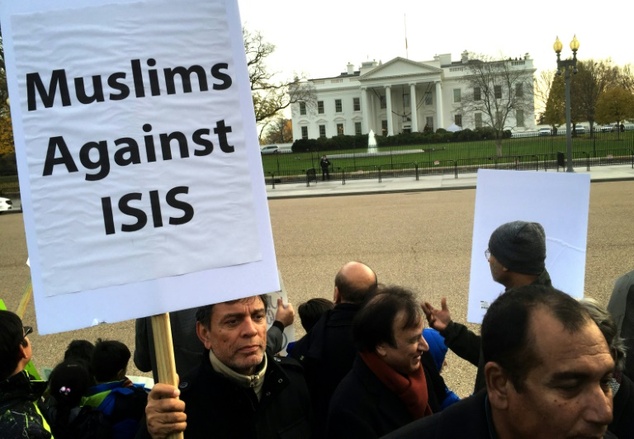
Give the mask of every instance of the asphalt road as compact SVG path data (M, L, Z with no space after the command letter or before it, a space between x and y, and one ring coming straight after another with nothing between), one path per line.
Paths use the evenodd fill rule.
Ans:
M270 200L269 204L279 268L290 300L295 306L312 297L332 298L333 278L340 266L352 259L362 260L375 268L382 283L399 284L415 289L421 299L438 305L441 297L446 296L455 321L465 321L475 194L475 189L458 190ZM615 279L622 274L634 269L634 234L633 219L634 181L592 183L591 192L585 286L587 295L607 304ZM10 309L16 309L29 278L22 213L0 215L0 296ZM30 337L34 346L34 361L39 368L54 366L62 357L64 349L73 338L85 338L93 341L98 337L122 340L133 350L134 326L131 321L57 334L41 336L35 333ZM476 368L450 354L443 374L449 386L461 396L469 395L472 387ZM31 302L24 319L25 324L36 325L34 308ZM129 374L142 375L130 364ZM302 333L298 320L295 332L299 337Z

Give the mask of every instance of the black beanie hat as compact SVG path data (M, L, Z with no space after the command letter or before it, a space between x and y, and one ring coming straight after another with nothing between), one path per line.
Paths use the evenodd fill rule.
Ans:
M546 248L545 239L545 233L541 224L535 222L513 221L499 226L492 234L489 241L489 251L500 263L510 271L524 274L537 275L541 274L545 269Z

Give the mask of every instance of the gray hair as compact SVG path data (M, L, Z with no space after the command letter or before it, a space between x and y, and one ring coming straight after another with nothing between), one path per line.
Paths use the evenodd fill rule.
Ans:
M623 371L625 366L626 349L624 339L619 334L618 328L611 315L605 308L600 305L598 301L592 298L583 298L578 300L586 309L601 331L605 338L615 362L615 366L616 370Z

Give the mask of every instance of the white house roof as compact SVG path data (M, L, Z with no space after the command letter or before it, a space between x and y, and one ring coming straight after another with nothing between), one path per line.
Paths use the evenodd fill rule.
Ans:
M380 79L404 77L439 76L442 74L442 69L422 62L418 62L399 57L397 57L385 63L360 76L359 79L362 82Z

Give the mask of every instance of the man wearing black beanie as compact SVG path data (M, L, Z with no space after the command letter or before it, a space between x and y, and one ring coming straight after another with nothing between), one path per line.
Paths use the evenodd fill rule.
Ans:
M497 282L505 286L505 292L512 288L533 284L551 286L551 279L545 267L546 249L546 237L543 227L537 222L513 221L500 225L491 235L485 255L489 263L492 277ZM422 306L430 326L439 331L444 338L446 346L457 355L478 367L474 389L474 393L485 387L483 372L484 364L482 360L480 336L471 331L464 325L453 321L446 302L446 298L441 298L441 309L436 309L426 301Z

